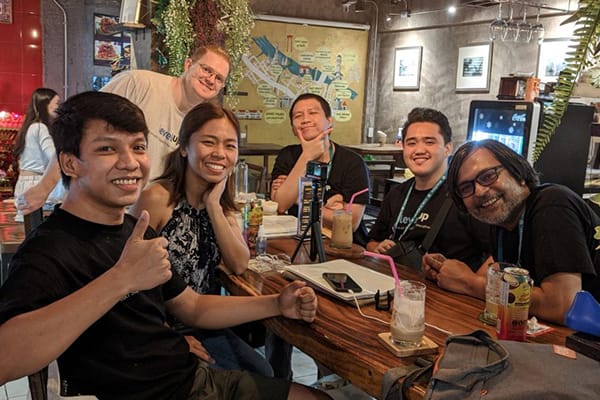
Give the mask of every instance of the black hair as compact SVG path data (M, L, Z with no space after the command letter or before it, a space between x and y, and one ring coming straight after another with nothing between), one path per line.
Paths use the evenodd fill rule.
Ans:
M15 144L13 150L13 154L15 162L15 168L17 162L25 147L27 131L32 124L37 122L42 123L49 127L51 122L51 118L48 112L48 106L54 97L58 97L58 93L52 89L46 88L38 88L33 93L30 99L23 123L19 131L15 140Z
M452 140L452 131L448 119L442 112L429 108L413 108L409 113L407 119L404 124L402 130L402 135L403 141L406 136L406 132L411 124L419 122L428 122L437 124L444 139L444 144L449 144Z
M290 124L293 125L293 111L296 104L300 101L310 99L314 99L319 102L324 113L327 118L331 117L332 114L330 105L324 98L316 94L310 93L302 94L295 99L290 108L289 113Z
M519 182L524 182L532 192L539 183L539 178L538 174L529 163L526 159L502 143L492 139L485 139L478 141L469 141L460 146L453 156L447 173L448 185L453 200L459 209L466 211L463 200L457 193L458 177L459 171L465 159L476 150L483 148L491 152L494 156L513 178Z
M185 172L187 168L188 159L181 154L181 150L187 147L193 134L211 120L226 118L232 124L235 129L239 144L240 126L239 122L232 111L212 102L206 102L195 106L187 113L182 122L179 134L179 144L178 148L170 152L166 159L164 172L153 181L167 180L173 186L170 191L168 187L170 194L169 204L176 204L185 197ZM230 188L221 195L220 203L224 210L232 211L236 209L231 193Z
M126 98L115 94L102 92L89 91L72 96L58 107L57 116L52 125L50 131L56 150L57 156L61 153L74 154L76 158L80 156L80 146L84 131L90 121L95 120L103 121L112 128L130 133L137 133L142 132L147 139L148 130L142 110ZM61 172L65 186L69 186L70 178Z

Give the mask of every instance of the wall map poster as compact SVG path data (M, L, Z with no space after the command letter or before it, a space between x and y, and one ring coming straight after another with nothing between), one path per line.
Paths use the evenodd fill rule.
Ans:
M248 142L271 142L283 144L296 143L292 136L288 114L290 105L299 94L310 92L323 96L332 107L334 129L331 138L341 143L360 142L363 115L366 59L368 43L368 31L342 28L315 26L257 20L252 34L250 51L243 59L245 69L244 78L239 87L239 102L235 111L242 125L248 129Z

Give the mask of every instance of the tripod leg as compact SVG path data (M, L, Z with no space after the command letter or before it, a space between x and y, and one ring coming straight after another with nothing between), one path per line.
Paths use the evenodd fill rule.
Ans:
M300 238L299 243L298 243L292 256L290 262L293 263L303 243L307 236L309 228L310 230L311 224L307 225ZM313 260L312 257L311 260Z
M318 262L325 262L326 260L322 237L321 226L319 221L316 221L311 224L312 229L311 230L311 241L310 258L313 262L316 258L317 253L320 261Z

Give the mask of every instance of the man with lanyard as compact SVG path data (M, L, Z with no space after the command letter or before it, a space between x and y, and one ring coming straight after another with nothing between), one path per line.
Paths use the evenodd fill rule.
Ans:
M306 174L306 166L309 161L318 161L329 164L324 190L324 204L322 208L322 219L325 226L331 227L334 210L344 208L354 193L369 187L369 178L367 166L359 155L344 147L332 142L329 137L332 131L332 121L331 108L325 99L315 94L306 93L296 98L290 109L289 115L294 135L298 137L300 144L287 146L278 154L272 173L273 181L271 191L271 198L278 203L278 213L286 212L291 215L297 215L298 207L298 180ZM370 194L366 192L356 197L352 206L352 217L354 237L354 242L365 245L366 230L362 219Z
M368 250L379 253L389 253L394 256L393 248L398 242L420 246L433 225L445 202L449 202L447 214L442 216L443 222L430 248L431 253L422 258L423 266L427 269L430 262L446 263L450 265L458 264L476 271L488 255L489 244L488 240L489 226L482 224L467 216L460 213L448 198L446 178L447 160L453 149L451 128L445 115L439 111L427 108L415 108L410 112L402 130L403 160L415 177L392 188L384 200L378 217L369 234ZM417 261L416 265L409 265L417 270L421 267L421 263ZM396 262L403 262L398 257Z
M448 172L449 187L456 205L481 221L498 226L494 259L516 264L528 270L535 283L531 298L530 314L551 322L564 324L564 318L578 290L586 290L600 301L600 263L599 244L600 219L582 198L565 187L553 184L540 184L536 173L527 161L502 143L492 140L465 143L455 154ZM485 294L485 267L476 273L463 269L447 270L442 266L437 268L438 284L445 288L483 298Z

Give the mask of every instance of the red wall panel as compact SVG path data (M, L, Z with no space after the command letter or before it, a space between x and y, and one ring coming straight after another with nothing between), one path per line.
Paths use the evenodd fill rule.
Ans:
M13 0L13 24L0 24L0 67L0 110L23 113L33 90L43 85L42 78L43 67L42 52L42 38L40 8L40 0Z

